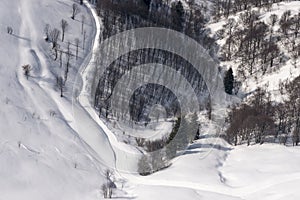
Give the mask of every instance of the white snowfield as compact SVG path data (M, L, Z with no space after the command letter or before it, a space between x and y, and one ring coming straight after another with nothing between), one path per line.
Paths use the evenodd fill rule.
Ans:
M94 72L96 55L94 54L98 46L98 37L101 30L101 22L90 5L85 0L85 6L80 6L82 14L86 16L85 27L88 36L85 49L80 48L78 61L73 57L63 99L57 87L54 74L63 73L58 61L54 61L51 51L51 44L44 40L44 27L46 23L58 28L61 19L67 20L69 24L65 42L58 42L65 49L67 40L73 43L77 36L82 42L80 15L74 20L70 19L72 0L3 0L0 9L0 94L0 200L47 200L60 199L64 200L103 199L100 188L104 180L103 175L104 169L111 168L116 170L117 179L126 179L125 185L118 183L118 187L124 190L113 197L121 199L157 200L170 199L205 199L209 200L256 199L281 199L298 200L300 196L298 189L300 182L300 148L267 144L263 145L232 147L222 140L214 138L211 132L214 128L214 124L207 125L206 137L192 144L185 154L176 159L171 167L147 177L142 177L131 172L135 170L138 154L136 149L118 140L115 136L98 117L91 105L88 95L91 89L89 83ZM30 64L33 68L27 81L22 68L26 64ZM7 26L11 26L14 30L13 36L6 33ZM74 53L76 48L71 44L71 48Z

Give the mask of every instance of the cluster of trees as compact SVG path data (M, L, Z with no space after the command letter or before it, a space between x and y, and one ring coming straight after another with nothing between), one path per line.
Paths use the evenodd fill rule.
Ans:
M101 189L102 193L104 198L112 198L113 193L114 195L114 190L117 188L115 182L114 178L114 174L112 170L107 169L104 174L105 178L105 183L102 184Z
M148 175L165 168L170 166L170 160L174 158L179 153L185 150L189 143L192 143L194 140L199 139L199 129L198 118L195 112L192 116L180 118L177 119L173 127L173 129L169 136L164 138L153 141L145 141L147 140L137 138L137 142L139 146L143 147L147 153L143 154L138 164L138 171L140 175Z
M205 23L209 20L207 15L208 11L207 7L203 5L201 6L197 5L193 0L189 1L189 9L184 9L182 2L179 0L172 2L168 0L130 0L124 1L116 0L102 0L97 2L97 8L98 14L102 16L103 22L105 28L103 34L104 39L120 31L141 27L159 27L170 28L182 32L198 41L209 50L213 56L216 48L215 41L208 35L208 31L205 27Z
M130 105L129 112L131 113L124 113L128 110L114 110L117 108L111 108L110 103L110 99L114 91L114 89L119 80L124 74L135 66L141 65L147 63L160 63L171 67L180 73L189 82L197 96L199 101L199 105L204 109L209 107L209 100L210 102L208 91L206 85L198 71L189 63L179 56L168 52L157 49L141 49L143 50L132 51L120 57L110 65L106 72L100 77L95 96L95 106L99 111L99 115L106 118L113 117L122 120L128 118L128 114L133 121L147 124L150 120L149 113L154 105L158 104L163 106L167 112L167 117L178 116L180 113L180 105L176 96L172 91L163 85L153 84L147 84L139 88L135 91L130 99L130 102L124 102L124 98L120 98L117 100L119 105ZM172 73L167 77L163 77L164 81L172 81ZM133 73L132 76L127 80L129 85L131 80L132 81L136 80ZM153 76L156 74L148 74ZM176 83L180 86L180 82Z
M299 39L300 27L300 12L299 10L298 14L292 15L290 10L289 10L285 12L284 12L278 23L280 27L280 29L279 30L282 36L282 42L285 47L290 54L290 58L291 58L295 67L297 66L297 59L299 58L300 54L300 43Z
M259 13L255 11L246 11L240 15L238 20L230 17L219 33L222 37L226 38L226 41L222 48L221 55L221 59L227 61L235 60L239 65L238 70L238 74L241 79L245 79L249 76L255 75L255 77L277 69L280 65L280 64L285 62L285 57L284 53L278 46L280 40L290 54L290 58L294 60L294 65L296 66L296 62L299 57L300 46L297 42L300 28L300 13L293 16L290 15L290 10L285 12L279 20L277 14L272 14L269 18L267 23L259 20ZM281 28L275 32L274 27L277 23Z
M207 20L205 13L200 7L190 1L189 5L191 9L185 10L181 1L176 1L172 3L160 0L138 0L120 1L104 0L97 3L98 14L102 16L104 28L102 38L105 39L115 34L124 30L128 30L133 28L155 26L170 28L184 33L192 37L211 50L212 55L215 47L214 40L208 37L204 25ZM119 78L134 66L147 63L159 63L170 66L182 74L191 84L199 98L208 98L205 94L207 90L200 74L196 72L190 64L180 57L171 53L156 49L141 49L143 50L134 51L122 56L113 63L100 79L96 92L95 99L95 106L99 111L99 115L107 118L115 113L110 109L110 98L112 95L113 89ZM177 100L172 92L161 86L150 84L146 87L140 88L133 96L130 101L130 115L134 121L145 121L149 120L145 114L148 112L152 105L157 104L163 105L168 112L168 116L177 115L180 111ZM201 101L202 107L206 108L205 101ZM118 118L120 116L113 116Z
M284 1L282 0L216 0L215 5L215 11L214 16L215 14L216 19L218 19L223 16L226 17L227 17L231 14L235 14L238 12L248 10L253 7L270 9L273 3L278 3Z
M277 38L273 33L273 29L275 23L273 14L270 18L272 21L272 25L268 25L261 21L259 21L259 14L254 11L250 12L246 11L245 13L241 14L239 19L237 22L234 18L230 18L221 31L223 36L227 38L225 43L222 48L222 59L226 61L235 60L239 63L239 67L238 72L241 78L245 78L251 75L259 73L265 74L269 70L279 65L282 60L283 56L278 47L277 42Z
M104 28L102 34L102 39L105 39L117 33L122 31L140 27L161 27L170 28L181 32L195 39L208 49L209 53L214 55L216 46L214 40L208 36L207 31L203 25L209 20L206 16L206 9L194 3L194 1L189 1L189 5L190 9L184 9L183 5L181 1L173 1L173 2L161 0L129 0L125 1L107 0L97 1L97 6L98 14L102 16ZM180 57L169 52L157 49L143 49L134 51L122 56L113 63L100 79L96 90L95 101L95 106L99 111L99 115L107 118L115 113L110 109L110 99L115 85L122 76L134 66L147 63L158 63L170 66L183 75L190 82L196 93L200 100L201 107L205 108L209 107L204 103L207 98L207 89L200 74L186 61ZM147 115L145 115L154 104L159 104L165 107L168 112L168 116L176 116L180 111L177 100L172 92L163 87L151 84L146 87L140 88L133 96L130 101L130 115L134 121L143 121L147 123ZM120 116L113 116L118 118Z
M233 108L229 115L228 120L230 124L229 128L227 130L227 139L230 143L235 145L247 142L248 146L252 142L263 144L265 141L266 136L273 134L275 125L274 119L271 117L273 113L273 107L270 100L270 94L265 91L259 88L251 98L249 104L243 104L236 108Z
M299 98L300 90L300 76L298 77L292 81L288 82L282 84L281 93L282 95L286 95L288 97L282 105L279 111L278 116L280 116L280 120L279 123L280 127L280 131L283 133L289 134L293 137L292 138L293 145L298 145L300 141L300 96Z
M270 94L263 89L258 89L249 99L248 103L245 103L237 107L233 108L228 117L229 126L226 132L226 138L229 143L236 145L246 143L249 145L254 142L262 144L266 141L271 142L276 142L284 144L290 141L295 145L298 145L300 141L300 100L299 96L300 92L300 77L298 77L292 81L281 83L280 90L282 95L287 97L282 103L271 102L270 98Z
M65 34L70 28L68 21L64 19L62 19L59 24L60 24L60 28L52 28L50 24L46 24L44 28L45 40L52 44L53 59L59 62L59 67L62 69L63 75L56 75L56 83L60 91L60 96L63 97L63 95L67 79L68 79L68 75L71 65L71 60L74 56L77 60L79 57L79 50L81 42L79 38L75 38L73 45L69 40L66 45L62 45L65 41ZM86 32L84 29L85 20L85 16L83 14L81 17L81 28L82 40L83 40L81 48L85 49L84 48L86 37ZM71 17L74 21L76 17L80 12L79 4L78 6L75 2L72 6L72 15ZM75 53L73 53L71 49L71 45L75 46ZM63 67L63 63L66 65ZM61 41L61 45L60 42L58 42Z

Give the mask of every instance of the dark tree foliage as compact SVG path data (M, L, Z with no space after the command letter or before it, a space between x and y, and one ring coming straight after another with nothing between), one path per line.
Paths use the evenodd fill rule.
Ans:
M171 12L173 27L175 30L182 31L184 27L185 17L184 19L185 12L181 1L178 1L173 3L171 8Z
M224 77L224 83L225 91L226 93L231 95L233 90L234 84L234 79L233 72L232 68L229 68L228 72L227 70Z
M143 0L143 1L146 5L149 9L150 8L151 0Z

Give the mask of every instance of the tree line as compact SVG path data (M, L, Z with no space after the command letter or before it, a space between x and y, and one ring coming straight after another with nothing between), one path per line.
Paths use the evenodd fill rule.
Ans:
M213 55L215 51L215 44L213 39L208 36L207 31L203 26L208 20L205 15L204 9L193 3L189 3L190 9L184 9L183 5L181 1L176 1L172 3L168 1L156 0L149 1L145 0L135 1L131 0L127 1L120 1L105 0L97 2L97 6L98 14L103 18L103 25L102 40L122 31L140 27L160 27L171 28L186 34L190 36L206 46ZM186 60L185 61L180 57L171 53L157 49L141 49L143 50L134 51L122 56L112 63L104 74L100 79L96 90L95 99L95 106L99 111L99 115L106 118L110 117L117 117L119 120L123 116L115 116L110 106L110 99L113 89L119 78L134 66L147 63L159 63L170 66L183 75L191 84L200 100L201 108L209 108L209 103L204 102L209 98L205 94L207 90L206 86L201 77ZM147 87L140 88L133 96L130 100L130 111L131 116L134 121L147 121L147 116L145 115L153 104L160 104L166 107L167 111L173 115L178 116L179 110L177 100L171 92L165 88L148 83Z
M300 141L300 103L299 99L300 89L300 76L292 81L287 81L280 84L280 94L286 98L281 102L277 102L271 101L270 92L268 92L264 89L260 88L255 91L247 100L247 102L233 108L229 115L227 120L229 125L226 131L226 138L228 142L234 145L245 144L249 145L253 143L263 144L265 142L274 142L286 145L290 142L294 145L298 145Z

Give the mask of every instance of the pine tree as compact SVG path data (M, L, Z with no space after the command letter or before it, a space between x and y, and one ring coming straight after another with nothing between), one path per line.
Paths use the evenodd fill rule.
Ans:
M185 12L181 1L178 1L173 3L171 9L172 20L173 24L173 28L178 31L182 31L184 24L185 19L184 18Z
M224 82L225 92L231 95L233 90L234 79L233 72L232 68L230 68L226 73L224 78Z

